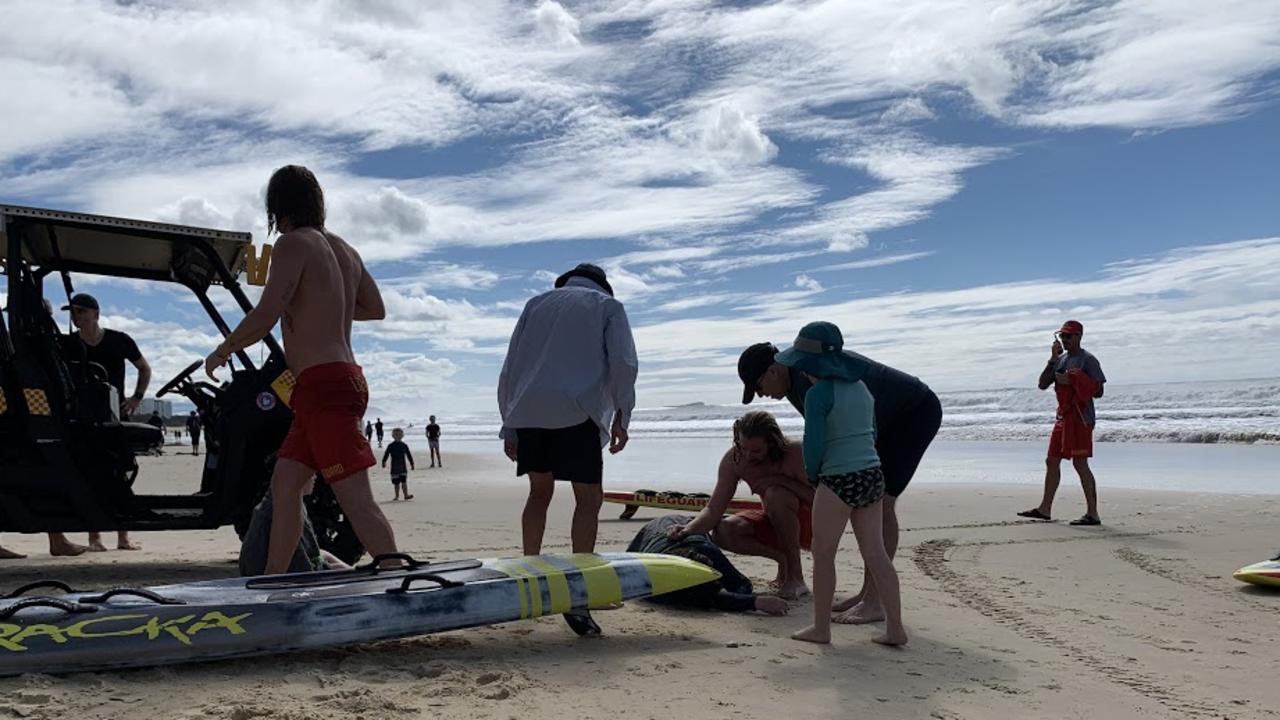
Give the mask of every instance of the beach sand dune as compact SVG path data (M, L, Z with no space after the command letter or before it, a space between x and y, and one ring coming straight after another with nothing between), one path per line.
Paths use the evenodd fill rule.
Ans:
M1035 499L1026 486L921 484L902 500L903 542L898 561L911 644L900 651L873 645L874 627L836 626L833 646L820 648L786 639L808 620L805 602L783 618L671 610L636 601L617 611L596 613L606 637L579 640L558 617L325 651L144 670L54 677L34 674L0 681L0 718L205 718L297 720L340 718L513 718L540 720L592 717L647 718L846 718L869 713L878 718L1280 717L1280 654L1274 649L1280 595L1241 586L1230 578L1233 569L1268 556L1276 543L1280 497L1104 490L1105 527L1083 528L1018 521L1012 515ZM504 459L492 454L453 452L446 470L420 470L412 476L414 502L383 502L405 550L437 559L513 554L519 543L518 517L524 491ZM39 536L5 535L4 543L33 557L0 565L0 590L39 578L59 578L80 586L144 585L234 575L235 534L223 531L137 534L144 551L50 559ZM145 458L140 490L178 492L196 474L193 457ZM600 549L624 548L640 523L616 520L617 506L605 505L600 528ZM571 492L558 494L549 523L547 551L566 552ZM841 595L856 589L862 567L848 535L839 564ZM761 585L772 576L769 564L741 557L739 566ZM1060 514L1078 505L1078 490L1065 481ZM375 473L375 493L392 495L384 470Z

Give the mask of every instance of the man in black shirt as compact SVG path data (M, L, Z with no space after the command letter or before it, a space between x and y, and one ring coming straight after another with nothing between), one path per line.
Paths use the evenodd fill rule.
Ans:
M865 364L866 370L861 379L873 397L876 429L876 448L885 478L885 496L883 506L883 533L886 550L892 558L900 541L896 502L911 480L923 456L939 429L942 417L941 404L935 393L920 379L847 350ZM812 384L802 371L776 363L774 358L779 350L770 343L758 343L747 348L739 357L738 372L744 384L743 404L749 404L758 395L780 400L785 397L803 417L805 396ZM833 607L835 621L856 624L876 622L884 618L877 591L869 576L864 576L863 590Z
M378 447L380 448L383 446L384 432L384 426L380 418L377 418L374 426L377 438Z
M136 410L145 393L151 378L151 368L132 338L126 333L103 328L99 325L100 309L98 301L89 294L80 293L73 296L63 310L70 310L72 322L78 330L71 337L73 347L78 343L83 349L85 359L89 362L100 364L106 371L109 384L115 388L120 399L119 418L126 421ZM128 397L124 396L125 361L132 363L138 373L134 393ZM119 531L117 547L122 550L138 550L140 546L130 541L127 531ZM92 532L89 536L89 546L91 550L101 552L107 549L101 540L100 533ZM79 348L71 351L74 358L79 352Z

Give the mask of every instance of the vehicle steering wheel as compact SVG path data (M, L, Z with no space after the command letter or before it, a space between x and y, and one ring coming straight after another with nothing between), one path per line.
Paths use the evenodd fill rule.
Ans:
M204 360L197 360L190 365L178 374L158 390L156 394L157 398L162 397L176 389L183 381L188 379L196 370L203 366Z

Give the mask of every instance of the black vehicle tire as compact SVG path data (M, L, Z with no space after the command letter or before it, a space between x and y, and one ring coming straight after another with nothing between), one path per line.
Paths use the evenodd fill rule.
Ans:
M317 481L312 492L305 500L306 508L320 547L346 563L354 565L365 553L365 549L362 545L328 485L321 481Z

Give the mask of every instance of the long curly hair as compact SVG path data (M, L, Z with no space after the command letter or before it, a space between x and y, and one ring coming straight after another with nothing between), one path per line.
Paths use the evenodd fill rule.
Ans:
M293 227L311 227L323 230L326 217L323 191L313 173L304 166L288 165L275 170L269 181L265 200L269 233L276 231L282 218L286 218Z
M778 462L782 460L790 443L773 416L768 411L756 410L745 414L734 423L734 458L736 462L741 459L743 441L749 438L765 438L768 448L768 459L772 462Z

